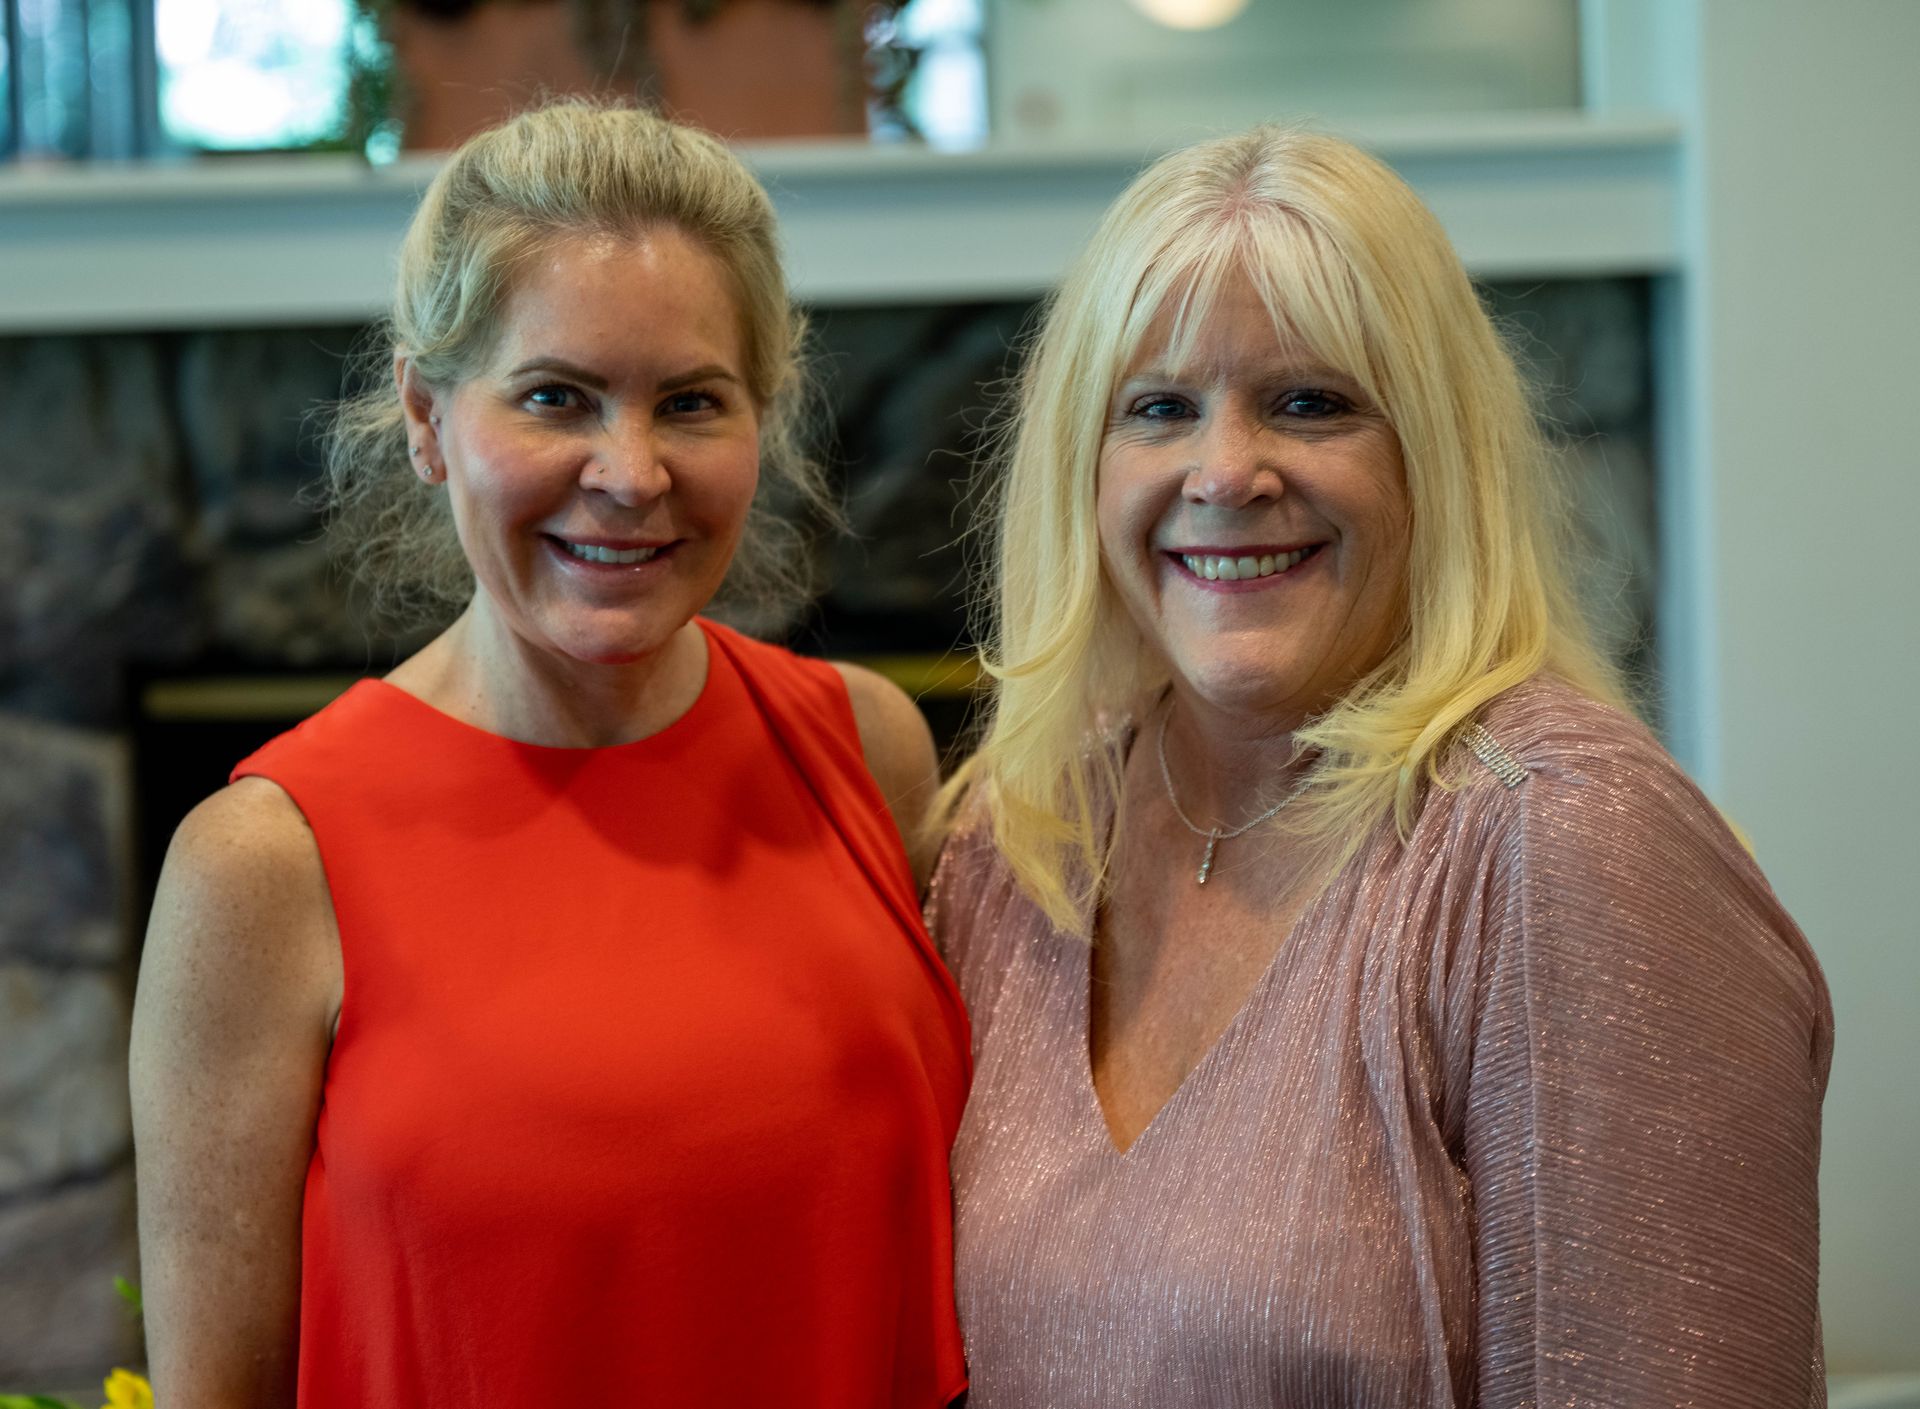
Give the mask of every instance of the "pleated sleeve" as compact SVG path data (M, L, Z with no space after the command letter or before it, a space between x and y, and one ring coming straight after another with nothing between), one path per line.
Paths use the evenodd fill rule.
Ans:
M1817 1303L1819 1118L1832 1042L1830 1001L1808 945L1718 814L1637 725L1609 736L1521 747L1489 845L1490 903L1477 953L1461 1155L1472 1194L1478 1315L1476 1376L1484 1409L1530 1406L1805 1406L1825 1403Z
M1661 750L1635 728L1573 747L1534 748L1495 835L1490 933L1482 938L1462 1153L1475 1207L1480 1402L1489 1409L1538 1405L1817 1405L1825 1400L1818 1316L1820 1106L1832 1047L1832 1009L1809 947L1728 827Z

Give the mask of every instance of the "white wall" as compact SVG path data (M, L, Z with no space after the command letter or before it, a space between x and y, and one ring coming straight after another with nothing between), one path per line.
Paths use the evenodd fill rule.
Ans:
M1662 390L1677 398L1686 492L1673 499L1668 568L1679 575L1673 642L1692 656L1674 671L1690 760L1716 801L1747 827L1777 892L1808 933L1830 981L1839 1033L1825 1124L1823 1298L1829 1363L1834 1372L1920 1371L1920 931L1920 629L1920 80L1920 2L1893 0L1673 0L1665 15L1687 133L1683 356Z

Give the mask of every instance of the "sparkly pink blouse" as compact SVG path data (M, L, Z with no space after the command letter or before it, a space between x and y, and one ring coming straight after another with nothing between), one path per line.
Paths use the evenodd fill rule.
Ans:
M948 843L929 913L972 1012L977 1074L954 1153L959 1307L973 1377L970 1409L1221 1408L1438 1409L1442 1406L1805 1406L1825 1403L1817 1306L1819 1117L1831 1046L1830 1001L1808 945L1720 817L1641 726L1552 682L1536 681L1493 702L1459 761L1460 790L1430 796L1406 845L1384 828L1308 909L1219 1041L1124 1155L1113 1148L1088 1076L1088 935L1053 931L1017 891L976 820Z

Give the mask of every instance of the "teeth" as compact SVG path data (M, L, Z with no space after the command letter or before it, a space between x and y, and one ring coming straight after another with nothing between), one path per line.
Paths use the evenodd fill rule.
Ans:
M563 546L570 555L583 560L597 563L625 565L648 561L658 553L659 548L639 548L623 550L574 543L561 540Z
M1190 572L1207 580L1248 580L1270 576L1288 570L1306 558L1313 550L1308 548L1277 555L1247 556L1181 555L1181 561Z

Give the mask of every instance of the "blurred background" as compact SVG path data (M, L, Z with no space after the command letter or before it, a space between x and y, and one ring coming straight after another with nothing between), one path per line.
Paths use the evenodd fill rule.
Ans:
M420 644L367 629L300 493L318 469L310 409L342 392L347 356L386 302L394 246L441 150L549 92L638 95L738 142L780 205L796 291L813 313L831 454L858 534L818 549L819 605L794 619L749 624L806 648L867 661L913 689L949 742L967 717L964 492L974 451L1037 303L1139 165L1180 142L1271 118L1312 120L1378 151L1433 204L1534 376L1577 485L1589 604L1670 748L1742 827L1827 968L1840 1027L1824 1162L1826 1350L1844 1403L1894 1403L1896 1381L1920 1382L1920 1109L1907 1074L1920 1066L1920 959L1910 881L1920 754L1907 714L1920 694L1920 572L1907 540L1920 521L1920 456L1908 427L1919 320L1918 3L1895 0L1111 0L0 0L0 1390L85 1382L141 1353L111 1280L137 1276L124 1053L132 983L153 875L173 825L251 747Z

